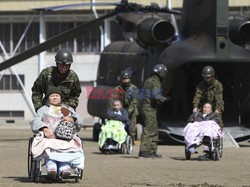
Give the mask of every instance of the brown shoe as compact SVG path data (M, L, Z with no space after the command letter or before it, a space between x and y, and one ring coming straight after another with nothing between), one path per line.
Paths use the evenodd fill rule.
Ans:
M62 178L64 179L68 178L71 174L71 171L68 169L66 169L62 171L61 174Z
M51 168L48 172L47 174L48 178L53 179L55 179L57 175L57 170L55 168Z

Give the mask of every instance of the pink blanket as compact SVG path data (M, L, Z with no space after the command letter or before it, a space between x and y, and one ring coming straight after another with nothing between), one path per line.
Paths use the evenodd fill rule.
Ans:
M184 128L183 133L185 142L187 147L192 146L190 145L195 144L200 145L202 142L204 136L206 136L210 137L211 140L214 139L223 137L223 134L219 126L215 121L210 120L208 121L196 122L192 123L188 123L186 127Z
M37 135L34 139L33 143L32 144L32 153L34 158L35 158L41 155L49 155L51 151L66 152L76 152L82 150L82 148L81 139L75 135L71 141L67 141L58 139L50 139L44 138L44 136L43 132L41 132L37 134Z

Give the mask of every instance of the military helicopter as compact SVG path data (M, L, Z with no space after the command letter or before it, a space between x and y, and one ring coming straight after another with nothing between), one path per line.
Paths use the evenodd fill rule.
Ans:
M148 18L145 14L136 21L135 41L114 42L107 46L101 56L97 80L97 89L93 91L93 95L98 94L98 90L107 90L117 85L119 81L119 73L127 67L132 67L136 76L131 80L140 88L142 88L144 81L150 76L153 66L158 63L165 64L169 71L167 78L163 82L164 88L172 98L172 102L168 103L161 107L158 113L160 139L169 142L183 142L182 130L186 124L186 120L192 109L192 100L194 95L195 87L201 79L201 70L206 65L211 65L215 68L217 77L224 86L224 91L225 111L223 115L225 126L224 131L226 132L237 141L245 141L249 139L250 131L244 128L243 124L250 128L248 113L249 109L249 101L248 94L249 90L247 69L249 66L250 51L245 48L245 45L250 42L248 33L250 28L250 22L240 19L230 18L228 11L228 0L216 1L217 0L208 1L191 1L184 1L183 5L179 35L176 37L174 28L169 24L158 24L157 18ZM107 100L100 98L96 100L89 100L88 105L88 111L93 115L101 118L105 118L106 107L108 107ZM122 17L118 16L118 21L127 29L130 25L131 21L124 21L127 17ZM153 16L156 16L156 12L153 12Z
M170 142L183 142L182 129L186 124L186 120L192 109L192 100L197 83L201 80L200 70L206 65L212 65L216 71L216 75L224 87L224 94L225 110L223 117L225 128L232 138L237 141L245 141L250 139L250 130L245 127L250 127L250 120L248 114L250 107L249 103L250 99L249 94L250 89L248 69L250 66L250 52L246 46L250 41L250 22L244 19L236 17L230 17L228 11L228 0L212 0L208 1L204 0L193 0L183 1L183 6L181 12L159 7L155 4L148 6L140 5L123 0L119 3L112 3L108 4L116 7L111 13L67 31L7 60L0 64L0 71L18 63L41 52L75 37L84 31L91 30L92 26L100 25L104 19L114 16L127 36L128 40L114 42L107 46L101 54L97 79L97 87L92 91L92 95L98 94L98 90L102 90L104 94L109 88L113 88L119 84L119 73L126 68L131 67L133 72L132 82L138 86L138 88L142 88L144 81L150 76L153 66L158 63L165 64L169 70L169 74L163 82L164 91L172 98L172 101L161 106L158 113L160 139ZM101 97L97 99L89 99L88 104L88 111L91 115L99 117L103 122L108 106L109 100ZM170 14L174 14L181 15L181 19L178 36L176 34L176 29L165 17Z

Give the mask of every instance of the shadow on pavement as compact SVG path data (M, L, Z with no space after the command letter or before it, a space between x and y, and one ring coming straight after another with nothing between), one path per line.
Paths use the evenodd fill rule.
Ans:
M44 179L39 179L41 180L37 183L43 183L47 184L52 183L76 183L75 180L65 179L64 180L60 179L50 180L46 179L42 178ZM36 183L32 181L30 181L32 180L27 177L14 176L10 176L8 177L4 177L2 178L13 179L15 181L21 182L24 183Z

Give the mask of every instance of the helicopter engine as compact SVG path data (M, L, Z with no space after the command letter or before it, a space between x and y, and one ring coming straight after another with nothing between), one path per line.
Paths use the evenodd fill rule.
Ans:
M153 46L166 43L170 41L174 35L176 33L172 24L164 20L157 18L148 18L144 20L137 26L137 41L139 45Z
M229 20L229 36L232 42L238 45L244 45L250 43L250 34L249 36L250 30L250 21L246 21L245 19L240 18L237 18Z
M132 16L131 13L127 13L120 16L120 15L116 18L119 24L121 25L127 36L127 38L133 38L141 47L145 48L157 46L161 45L165 46L169 44L170 41L174 38L175 34L175 30L173 25L161 17L157 15L149 14L149 13L145 15L137 14Z

